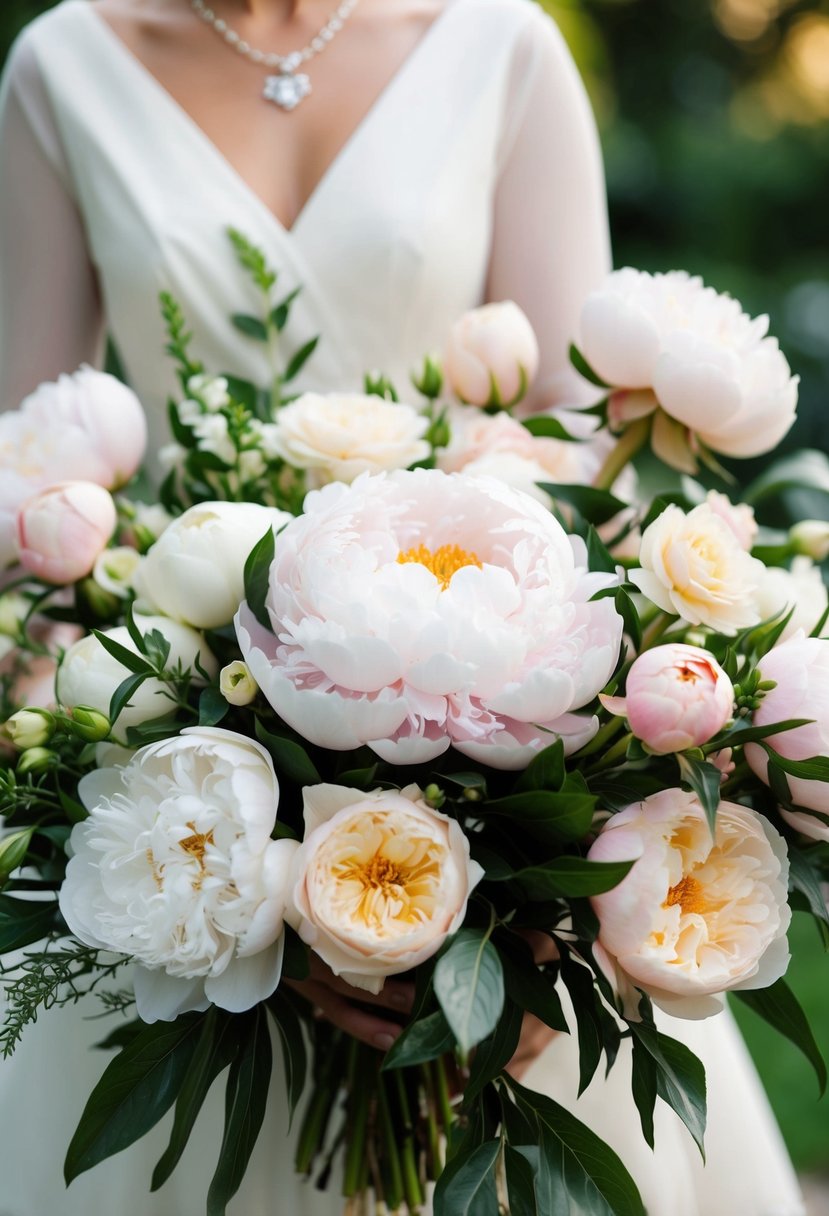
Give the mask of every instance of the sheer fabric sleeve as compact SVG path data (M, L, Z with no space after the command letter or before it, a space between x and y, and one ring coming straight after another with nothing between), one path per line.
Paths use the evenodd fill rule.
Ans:
M95 272L90 259L83 224L72 194L71 182L33 46L25 33L18 41L8 63L0 91L0 410L14 408L41 382L74 370L82 362L97 362L101 350L102 318Z
M500 168L495 203L494 226L487 290L488 300L514 299L527 314L538 336L542 363L526 404L531 410L586 403L596 395L572 370L568 358L569 344L576 339L579 314L585 298L610 269L611 259L603 167L596 128L587 95L565 42L551 19L539 11L533 14L517 43L500 147Z

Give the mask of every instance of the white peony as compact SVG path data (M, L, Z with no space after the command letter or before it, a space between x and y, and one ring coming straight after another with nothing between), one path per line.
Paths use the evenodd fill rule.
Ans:
M443 371L448 385L460 401L476 406L499 405L512 406L525 395L537 372L539 363L539 349L535 333L526 315L513 300L486 304L464 314L453 325L448 336L443 359Z
M713 843L704 810L695 795L669 788L609 818L588 854L591 861L608 862L636 859L627 877L613 889L590 900L600 922L599 943L627 977L671 1014L698 1019L720 1011L725 991L768 987L785 973L789 959L786 933L792 916L787 901L789 863L784 839L765 818L745 806L721 801L717 814L716 837Z
M269 527L277 530L292 518L286 512L250 503L219 502L202 503L189 509L170 524L147 554L134 579L138 593L168 617L200 629L217 628L230 622L244 597L244 567L247 556Z
M589 296L581 316L581 349L590 365L613 389L636 390L629 399L631 413L626 418L627 398L615 403L617 424L641 415L646 401L651 412L658 408L683 429L693 449L692 435L715 452L744 458L768 452L778 444L794 422L798 384L775 340L767 335L768 317L749 318L736 300L704 286L701 280L678 271L653 275L628 268L611 273L603 285ZM669 428L660 424L659 432L665 438L660 455L670 455Z
M71 856L60 895L61 912L74 935L86 944L133 957L137 1012L144 1022L171 1021L187 1010L204 1010L211 1004L238 1013L267 998L278 985L282 965L284 912L290 863L296 842L272 839L280 790L269 754L254 740L225 730L195 727L139 750L125 767L101 768L82 779L78 790L90 816L72 829Z
M320 482L333 480L351 483L359 474L406 468L429 457L432 449L424 437L429 427L429 420L409 405L389 401L375 395L336 393L326 394L306 393L293 402L281 408L268 435L268 451L279 456L293 467L317 472Z
M742 548L732 529L708 503L702 503L686 514L677 506L669 505L643 533L640 550L641 568L630 571L629 577L650 600L664 611L678 615L691 624L705 625L728 636L759 622L760 615L756 605L757 591L765 574L765 567Z
M452 745L475 760L501 768L519 768L558 735L571 753L594 735L596 719L573 712L589 704L610 677L618 656L622 623L610 598L589 602L596 591L615 582L615 575L588 573L584 544L568 535L538 502L493 480L420 470L360 478L353 486L333 485L307 496L304 514L278 535L267 600L271 631L262 627L245 604L237 617L237 634L245 660L267 699L283 718L310 742L341 751L367 744L393 764L431 760Z
M130 675L130 671L108 652L92 633L71 645L64 655L57 673L56 688L58 699L64 707L88 706L108 715L112 696L120 684ZM160 632L171 645L166 669L191 668L196 683L203 682L196 670L196 661L211 676L217 669L216 662L200 634L188 627L163 617L135 615L135 621L143 636L153 630ZM151 676L139 686L112 726L113 734L123 739L127 729L171 713L174 707L165 684ZM105 635L137 655L138 650L125 625L103 631Z
M766 620L783 613L793 610L790 618L778 640L779 644L791 638L801 629L807 636L818 624L826 611L829 598L821 572L808 557L798 556L793 559L789 570L781 567L768 567L761 580L757 592L757 606L761 619ZM829 636L829 622L824 622L822 636Z
M379 993L386 977L407 971L434 955L446 938L462 925L470 892L483 876L482 868L470 859L469 842L456 821L430 808L422 799L422 791L414 784L399 792L378 790L370 793L333 785L316 785L304 789L305 838L291 861L292 900L285 917L331 969L353 986Z

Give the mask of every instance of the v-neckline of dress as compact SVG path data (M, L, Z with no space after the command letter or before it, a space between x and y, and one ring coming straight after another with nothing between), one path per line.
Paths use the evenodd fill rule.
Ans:
M87 12L91 26L121 57L127 66L170 111L177 120L206 151L226 177L262 211L286 238L296 237L344 164L348 161L409 74L415 70L433 41L448 23L449 16L464 0L446 0L443 7L384 86L330 161L300 208L291 224L286 226L261 196L249 183L188 111L169 91L101 16L95 10L89 0L75 0L79 7Z

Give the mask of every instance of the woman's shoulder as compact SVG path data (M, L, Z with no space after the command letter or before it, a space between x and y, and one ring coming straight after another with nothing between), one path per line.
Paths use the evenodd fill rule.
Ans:
M569 58L569 52L563 37L554 19L537 0L447 0L451 4L467 4L470 18L482 33L481 26L485 25L488 33L499 40L500 45L509 44L527 67L531 61L552 62L560 58Z
M58 49L68 30L87 15L83 12L90 0L63 0L25 25L12 44L7 61L8 72L31 72L38 56L52 48Z

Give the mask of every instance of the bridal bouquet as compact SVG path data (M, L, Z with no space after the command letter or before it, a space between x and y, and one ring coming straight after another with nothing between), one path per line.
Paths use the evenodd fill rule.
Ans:
M829 552L829 525L818 519L759 529L754 513L829 480L818 453L789 459L734 500L710 485L718 458L770 452L793 422L797 384L765 323L689 276L619 271L586 302L573 364L597 389L593 408L520 416L539 357L534 333L515 304L488 305L465 316L416 373L407 405L386 377L372 372L362 394L290 394L315 341L279 367L267 389L207 370L192 358L185 320L171 297L162 301L182 394L168 406L173 437L159 501L144 502L128 486L142 459L146 428L136 397L115 378L86 369L41 388L1 422L0 550L9 571L1 603L5 760L0 783L0 936L8 998L0 1045L7 1056L39 1010L95 993L119 1021L103 1044L116 1053L87 1103L65 1161L67 1181L138 1139L174 1107L170 1142L151 1180L159 1188L177 1164L209 1089L224 1077L227 1116L206 1211L218 1216L240 1185L269 1100L273 1041L282 1045L287 1102L298 1123L296 1168L324 1187L336 1169L350 1211L468 1214L638 1216L644 1207L623 1162L567 1109L518 1082L510 1070L526 1014L578 1039L581 1089L630 1041L634 1099L651 1146L657 1098L675 1109L702 1151L706 1109L704 1068L688 1048L661 1031L653 1006L690 1019L716 1015L730 991L802 1048L825 1084L825 1066L785 976L791 909L810 915L829 944L823 883L829 876L829 610L820 565ZM305 979L334 973L367 1008L391 976L414 980L415 1003L386 1052L351 1039L317 1016ZM264 315L232 318L242 333L277 350L291 308L260 252L234 233L238 255L268 301Z

